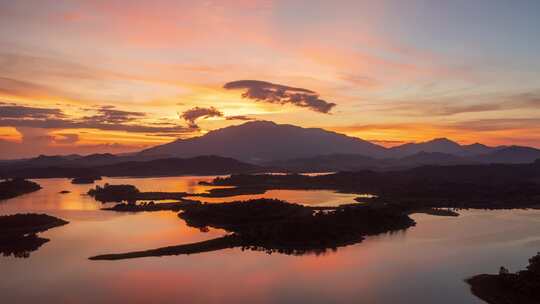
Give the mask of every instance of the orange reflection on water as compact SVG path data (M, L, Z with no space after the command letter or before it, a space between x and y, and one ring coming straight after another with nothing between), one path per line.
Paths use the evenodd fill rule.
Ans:
M203 193L212 188L217 188L219 187L211 186L201 185L198 183L202 181L209 182L219 176L180 176L178 177L161 177L153 178L155 177L143 178L105 178L95 183L98 185L102 185L106 183L113 184L130 184L135 185L141 191L172 192Z
M244 200L266 198L278 199L287 201L293 203L316 206L335 206L345 204L355 203L355 198L359 196L357 194L339 193L328 190L269 190L262 194L239 195L226 197L209 197L191 196L190 199L200 200L205 202L216 203L226 202L240 200Z

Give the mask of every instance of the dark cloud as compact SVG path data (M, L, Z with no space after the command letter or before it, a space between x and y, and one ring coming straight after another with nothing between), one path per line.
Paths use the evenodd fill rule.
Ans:
M193 108L183 112L180 116L182 118L187 122L189 127L192 128L197 129L199 128L197 124L196 125L196 120L200 118L221 117L223 116L223 113L217 109L213 107L206 108L200 107L196 107L194 108Z
M17 105L5 103L0 103L0 118L30 118L37 119L58 118L65 117L62 110L53 108L44 108L24 106Z
M233 116L228 116L227 115L226 120L234 120L247 121L251 121L256 120L258 119L242 115L235 115Z
M69 119L8 119L0 118L0 126L25 127L49 129L95 129L113 131L121 131L139 133L188 133L192 131L191 129L183 126L163 126L163 127L152 125L126 124L121 124L103 123L92 121Z
M184 126L175 125L168 122L162 123L142 123L138 120L145 117L146 113L119 110L112 106L102 106L97 108L87 109L85 111L95 111L95 115L87 116L80 118L66 115L60 108L45 108L33 107L8 103L0 103L0 126L7 126L19 128L62 129L95 129L113 131L121 131L139 133L146 133L165 134L168 136L174 136L179 134L192 132L192 129ZM65 140L72 140L75 138L72 137Z
M304 107L322 113L328 113L337 104L328 102L319 98L319 95L315 92L307 89L275 84L263 81L251 80L238 80L240 81L229 82L224 85L224 89L242 89L246 91L241 95L244 98L271 103L280 104L292 104L300 107Z
M114 124L130 122L135 120L146 116L146 114L141 112L135 112L119 110L112 106L102 106L95 110L97 114L92 116L88 116L83 119L99 123L110 123Z

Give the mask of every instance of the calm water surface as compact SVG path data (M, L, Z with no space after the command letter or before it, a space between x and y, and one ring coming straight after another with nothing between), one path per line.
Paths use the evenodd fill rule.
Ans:
M403 232L372 237L361 243L321 255L290 256L232 249L195 255L137 259L121 261L88 261L88 257L97 254L137 250L204 240L223 235L223 231L215 230L205 233L187 226L171 212L124 214L98 210L103 205L84 195L91 185L73 185L66 179L37 180L45 189L0 203L0 214L11 214L21 212L44 212L71 221L68 225L50 230L41 236L52 239L27 259L0 257L0 303L306 303L483 303L471 295L463 279L477 273L496 272L500 265L507 265L513 271L525 266L528 258L540 250L540 212L519 210L505 211L466 211L456 218L413 215L418 225ZM202 177L173 177L175 178L109 179L101 182L134 184L142 190L200 192L209 189L196 184ZM331 192L282 192L280 198L306 203L317 203L317 194L324 202L348 200L340 194L333 196ZM71 190L70 194L57 194L62 190Z

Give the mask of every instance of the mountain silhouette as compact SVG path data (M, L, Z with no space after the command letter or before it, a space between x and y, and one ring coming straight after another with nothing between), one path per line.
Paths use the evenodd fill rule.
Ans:
M424 164L489 163L529 163L540 157L540 150L534 148L514 146L510 147L504 146L492 147L477 143L469 145L463 145L446 138L439 138L424 142L406 144L390 148L386 148L358 138L352 137L318 128L305 128L284 124L278 124L268 121L252 121L240 125L228 127L212 131L199 137L177 140L170 143L154 147L141 151L137 156L152 157L159 155L173 157L193 157L203 155L215 155L234 158L246 162L258 164L291 161L291 167L302 168L306 167L302 162L315 165L318 161L335 162L335 166L319 165L318 168L343 168L349 160L354 168L362 167L379 166L379 164L370 164L370 158L378 159L378 163L385 159L401 159L410 165ZM403 159L412 155L413 159ZM392 166L397 165L393 161Z
M347 154L358 154L375 157L383 157L386 152L386 148L361 139L317 128L304 128L296 126L276 123L267 121L253 121L239 125L211 131L202 136L193 138L179 140L142 151L139 155L168 155L178 157L190 157L209 154L230 157L243 161L258 163L274 160L280 160L338 153Z
M486 164L495 163L530 163L540 158L540 150L532 147L514 146L502 146L492 147L477 143L465 146L444 137L418 143L410 143L390 148L386 148L361 139L317 128L304 128L296 126L265 121L253 121L242 124L215 130L198 137L183 139L150 148L137 153L123 154L104 154L52 156L41 155L35 158L6 161L0 161L0 175L7 177L67 177L128 174L139 175L171 175L190 172L210 172L204 162L211 159L222 173L242 171L258 171L262 168L287 171L315 172L370 169L377 170L402 169L428 165ZM210 155L217 156L217 158L197 158Z

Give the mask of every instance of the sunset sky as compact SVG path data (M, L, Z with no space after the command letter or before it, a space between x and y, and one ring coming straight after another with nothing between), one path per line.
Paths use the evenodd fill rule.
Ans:
M0 158L26 157L41 154L56 154L109 152L120 153L203 134L211 130L252 120L268 120L308 127L319 127L355 136L387 146L446 137L465 144L479 142L491 145L512 144L540 147L540 0L522 0L297 1L245 0L229 1L43 0L0 0Z

